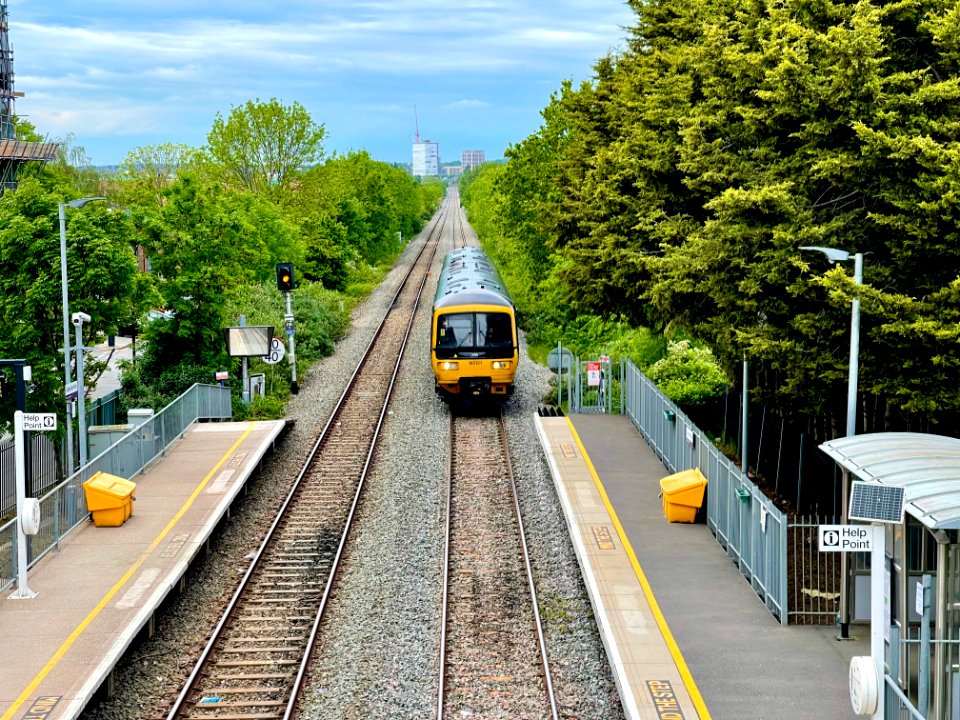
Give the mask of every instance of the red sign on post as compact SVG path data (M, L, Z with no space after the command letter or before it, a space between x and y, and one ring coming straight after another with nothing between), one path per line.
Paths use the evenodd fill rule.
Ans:
M588 386L593 387L599 386L601 383L601 362L587 362L586 366Z

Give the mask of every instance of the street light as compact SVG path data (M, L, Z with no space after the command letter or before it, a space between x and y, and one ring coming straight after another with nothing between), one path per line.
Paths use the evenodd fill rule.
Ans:
M72 405L69 396L69 388L71 384L70 359L70 333L69 329L70 319L68 291L66 240L65 207L80 208L93 201L107 201L106 197L88 197L59 203L59 223L63 328L64 343L63 347L65 368L66 418L67 462L67 475L71 475L73 468ZM82 390L82 385L78 389L78 398Z
M848 437L856 435L856 408L858 377L858 363L860 324L860 298L857 290L852 300L850 351L846 424L846 433ZM841 555L841 578L840 617L841 639L849 639L849 594L848 589L849 579L847 555L844 551ZM847 251L817 246L801 246L800 250L821 252L832 263L847 261L852 255ZM842 472L841 505L843 525L848 522L849 471L844 468ZM854 281L857 286L862 285L863 253L854 253Z
M79 447L79 465L81 469L86 465L87 457L84 374L84 349L82 337L82 327L84 322L90 323L91 317L85 313L79 312L74 312L71 317L76 330L77 371L78 393L78 409L79 431L78 439Z

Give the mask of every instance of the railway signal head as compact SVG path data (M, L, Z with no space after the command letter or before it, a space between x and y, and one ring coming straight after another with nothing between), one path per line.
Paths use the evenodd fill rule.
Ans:
M276 267L277 279L277 288L282 292L288 292L292 291L294 283L293 267L293 263L278 263Z

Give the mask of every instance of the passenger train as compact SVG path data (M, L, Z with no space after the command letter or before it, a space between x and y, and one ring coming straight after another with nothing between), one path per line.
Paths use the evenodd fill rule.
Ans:
M496 268L479 248L465 247L450 252L444 259L433 306L431 340L431 350L436 392L448 402L504 401L513 393L519 346L514 305Z

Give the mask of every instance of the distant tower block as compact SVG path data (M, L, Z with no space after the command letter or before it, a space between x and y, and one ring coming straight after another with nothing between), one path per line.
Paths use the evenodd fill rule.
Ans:
M33 142L18 140L16 136L14 101L15 97L22 97L23 93L15 92L14 85L13 54L9 44L8 25L7 0L0 0L0 192L16 187L18 178L26 168L35 168L38 172L44 163L55 158L58 150L57 143Z
M437 143L427 140L419 142L414 142L412 149L412 174L417 177L434 177L440 175L440 170L439 147Z
M461 163L464 173L485 163L485 151L481 150L465 150L461 152Z

